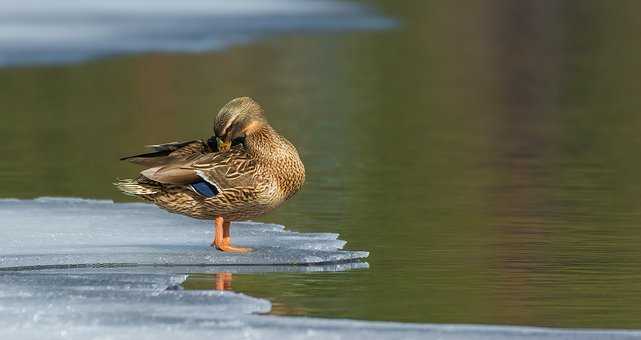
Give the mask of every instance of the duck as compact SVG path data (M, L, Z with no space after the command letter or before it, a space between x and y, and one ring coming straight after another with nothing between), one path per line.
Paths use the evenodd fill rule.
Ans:
M305 168L295 146L278 132L268 123L263 109L253 98L241 97L230 101L221 108L215 118L213 129L214 135L206 140L201 139L153 145L148 146L151 152L120 158L145 167L136 178L118 180L114 183L121 192L151 202L165 210L198 219L213 220L214 234L211 246L223 252L242 253L251 252L252 248L233 246L231 240L230 225L232 221L253 219L271 211L294 196L305 183Z

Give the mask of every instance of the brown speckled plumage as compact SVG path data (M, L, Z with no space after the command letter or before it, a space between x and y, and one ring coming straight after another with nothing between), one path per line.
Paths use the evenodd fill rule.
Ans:
M148 167L138 178L118 181L116 185L124 193L140 197L151 202L168 211L202 219L221 217L229 221L255 218L275 208L295 194L303 184L305 177L304 167L294 146L277 132L267 123L261 107L249 97L236 98L224 106L218 114L214 126L215 136L219 142L232 146L221 152L211 138L210 141L194 140L189 142L154 145L152 153L123 158ZM190 183L204 180L216 187L218 193L212 197L205 197L190 187Z

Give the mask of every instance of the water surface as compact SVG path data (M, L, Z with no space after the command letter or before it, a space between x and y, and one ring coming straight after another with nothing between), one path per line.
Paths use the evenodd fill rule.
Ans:
M370 269L339 273L233 274L232 290L273 301L275 314L421 322L504 324L604 328L641 328L641 86L640 3L633 1L477 1L463 5L447 1L404 2L378 1L381 11L403 23L394 30L320 35L292 34L216 53L131 56L71 65L0 70L1 135L0 196L24 198L53 195L129 200L110 186L114 178L135 175L136 167L116 161L119 156L139 151L142 145L211 135L211 121L221 105L234 96L253 95L266 109L271 123L298 146L309 173L305 188L292 201L263 219L303 231L340 232L350 248L371 250ZM185 287L215 289L214 275L192 273Z

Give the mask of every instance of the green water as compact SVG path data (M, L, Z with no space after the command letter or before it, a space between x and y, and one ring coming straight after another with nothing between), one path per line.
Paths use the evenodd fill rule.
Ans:
M250 95L262 103L272 124L298 146L309 174L305 188L290 202L264 219L301 231L339 232L350 249L371 250L370 269L339 273L233 275L230 289L273 301L275 314L421 322L512 324L572 327L641 328L641 19L641 1L425 1L405 2L379 1L379 9L402 22L394 31L307 35L289 35L219 53L129 56L67 66L0 69L0 154L0 197L74 196L129 200L110 186L114 178L134 176L136 167L116 161L120 156L140 151L142 145L211 135L211 121L221 105L235 96ZM193 273L184 285L188 288L214 289L215 275Z

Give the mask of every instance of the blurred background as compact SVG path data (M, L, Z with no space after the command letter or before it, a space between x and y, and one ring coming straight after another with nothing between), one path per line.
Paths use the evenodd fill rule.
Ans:
M0 197L67 196L131 201L112 187L113 179L135 176L137 167L117 161L119 157L141 151L143 145L211 136L212 121L219 108L234 96L252 96L265 107L271 124L296 144L307 167L307 184L296 198L263 219L299 231L339 232L350 249L371 250L368 270L339 273L233 275L233 290L271 300L276 314L437 323L473 323L608 328L641 328L641 43L641 1L513 1L249 1L231 5L218 1L99 4L91 1L65 3L25 1L17 4L2 0L0 14L0 154ZM212 288L215 277L192 272L186 288Z

